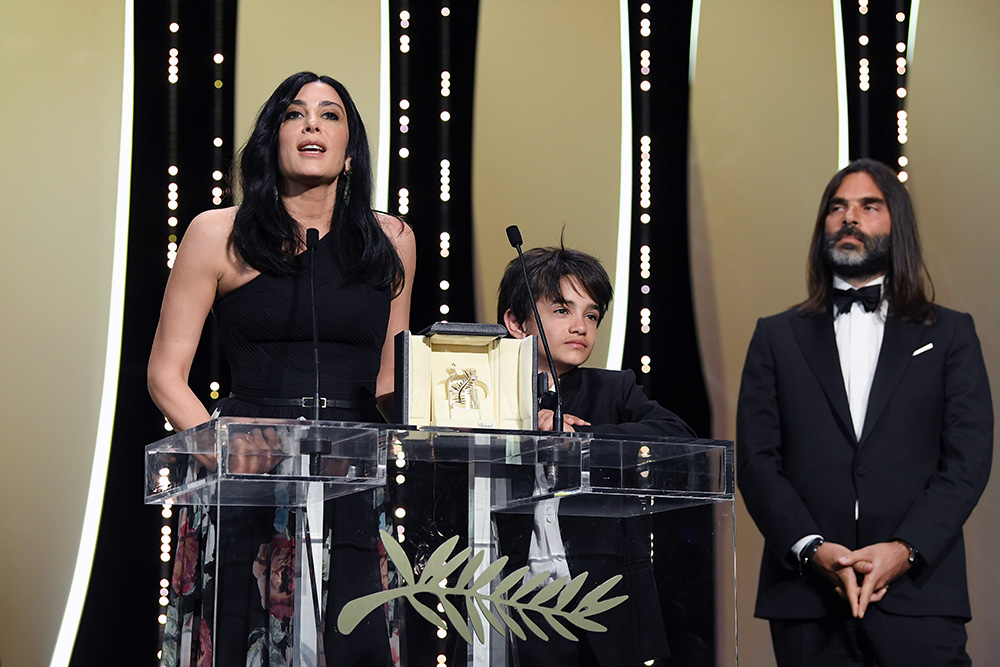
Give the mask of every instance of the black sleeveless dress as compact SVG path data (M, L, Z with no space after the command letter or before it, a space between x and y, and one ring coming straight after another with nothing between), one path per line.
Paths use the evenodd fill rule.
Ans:
M164 667L214 665L284 665L289 657L294 623L290 605L296 512L285 508L225 508L183 507L178 518L177 553L173 567L161 662ZM263 274L216 301L214 312L220 328L223 350L231 366L232 396L217 400L212 416L262 417L288 419L312 418L312 408L267 405L269 399L310 397L315 389L308 259L303 253L298 275L281 277ZM320 420L381 422L375 403L375 386L388 322L391 293L350 279L339 264L332 234L325 235L315 251L316 314L319 338L321 396L351 406L320 409ZM327 502L324 509L324 642L328 665L391 665L385 614L372 613L348 638L336 632L336 615L346 601L382 589L377 533L383 499L381 490L356 494ZM215 582L211 543L218 540L219 576ZM217 599L215 619L209 612Z

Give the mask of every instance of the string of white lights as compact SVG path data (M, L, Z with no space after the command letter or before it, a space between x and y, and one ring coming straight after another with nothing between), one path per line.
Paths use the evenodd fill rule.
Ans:
M450 202L451 198L450 177L450 118L449 99L451 95L450 49L450 8L446 5L442 5L440 11L441 46L440 51L440 125L439 170L439 258L438 266L440 306L439 311L442 319L446 318L451 310L448 301L449 291L449 262L451 238L450 231ZM439 653L436 657L438 667L447 667L448 661L445 644L448 633L447 627L440 627L435 631L439 641ZM436 607L438 612L444 616L445 610L440 601Z
M446 4L440 8L441 22L441 52L440 92L441 108L439 115L441 124L440 131L439 189L440 209L439 221L441 228L439 235L439 292L439 312L444 320L450 312L450 306L448 300L450 283L448 279L450 276L448 259L450 255L451 236L449 231L451 190L451 164L449 159L450 143L449 122L451 118L449 103L451 92L450 51L450 9Z
M903 149L908 139L908 114L904 106L907 93L905 82L908 65L907 57L909 36L913 32L906 29L906 0L897 0L897 10L894 16L896 24L895 37L896 37L895 50L897 54L895 61L896 85L895 95L897 100L896 119L896 137L900 152L897 157L899 182L906 182L909 177L907 170L908 160ZM868 123L867 115L863 112L868 108L866 95L871 89L871 64L867 51L871 39L867 32L867 18L870 7L870 0L858 0L860 54L858 68L858 84L862 97L862 123ZM862 128L862 132L866 132L866 128Z
M859 14L858 27L859 60L858 65L858 84L860 92L859 103L859 123L858 123L860 143L863 152L868 153L870 149L869 139L870 135L870 120L869 111L870 107L869 92L871 88L871 62L868 56L870 40L868 33L868 22L867 17L869 10L869 0L858 0L858 10Z
M401 33L398 46L400 54L398 61L400 98L398 104L400 111L398 127L398 175L400 186L397 192L397 210L400 215L409 214L408 163L411 153L407 143L410 119L407 114L411 107L409 99L409 66L410 36L407 31L410 27L411 14L404 0L399 16L399 24ZM397 470L394 480L397 492L391 495L398 498L398 488L406 482L407 464L405 453L400 442L396 439L390 447L390 456L394 461ZM405 508L401 503L393 510L395 535L398 542L403 543L406 539Z
M180 71L179 33L180 29L178 0L172 0L171 5L171 18L167 28L169 32L169 42L167 76L168 94L168 128L167 137L168 147L167 220L167 241L166 264L168 270L172 269L176 257L179 239L176 233L178 224L177 210L179 206L178 125L178 96L177 89ZM161 645L163 631L167 622L167 612L169 603L170 565L174 548L172 531L173 503L169 499L161 507L160 561L161 565L157 593L159 611L157 619L160 630ZM172 432L173 428L169 421L164 417L164 431ZM157 660L162 659L162 648L157 649ZM168 474L169 470L159 470L161 476Z
M905 78L907 71L908 36L905 26L907 17L901 6L899 11L895 14L897 43L896 50L899 55L896 59L897 91L898 106L897 113L897 141L900 147L900 153L897 160L899 166L898 177L900 181L905 183L908 179L908 173L905 168L908 164L908 159L904 152L904 146L907 141L907 130L908 116L905 107L905 100L907 92L905 85ZM900 0L897 5L903 5L904 1Z
M179 179L178 86L180 79L180 53L179 35L181 30L178 1L171 2L171 18L167 27L169 34L169 46L167 63L168 113L167 219L166 263L168 270L172 270L176 258L179 241L177 233L180 188ZM224 110L224 65L226 61L223 32L224 0L214 2L215 17L215 48L212 57L214 79L213 86L213 128L211 170L212 186L210 192L212 206L222 206L225 194L223 184L225 176L223 169L225 142L223 138ZM166 624L169 595L171 562L175 549L172 524L174 519L172 501L166 501L161 508L160 554L161 570L157 593L159 607L158 622L162 630ZM216 379L209 382L209 395L212 400L220 398L221 383ZM173 432L173 426L165 418L164 431ZM160 470L161 475L169 475L169 470ZM156 657L162 657L159 649Z
M652 256L649 229L653 205L651 185L652 181L651 158L652 146L650 113L644 113L640 130L642 134L639 140L639 205L642 210L639 219L642 226L640 234L642 243L639 249L639 266L641 301L644 305L639 311L640 332L644 335L640 346L644 353L640 359L641 364L640 369L643 374L649 374L651 370L651 345L648 336L651 332L652 316L649 299L650 287L649 282L652 276ZM640 12L645 15L639 22L639 42L644 48L640 49L638 67L639 93L643 108L648 109L650 103L648 97L652 86L648 77L651 73L651 53L648 47L652 32L652 22L648 15L651 9L650 3L643 3L640 7Z
M398 47L400 54L400 65L401 97L398 103L401 113L398 120L399 146L398 155L400 159L399 170L401 187L397 190L397 210L400 215L405 215L409 213L409 191L407 187L407 160L410 156L410 150L407 145L407 136L409 129L409 120L407 113L410 108L410 103L408 97L408 78L409 71L407 54L410 50L410 35L406 32L410 27L410 12L404 8L399 12L399 23L401 30Z

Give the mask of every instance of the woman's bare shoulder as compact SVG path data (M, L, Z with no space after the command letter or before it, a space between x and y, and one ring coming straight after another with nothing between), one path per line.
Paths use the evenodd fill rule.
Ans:
M398 246L400 242L407 243L412 242L413 236L412 228L400 218L385 213L375 212L375 216L379 223L383 231L392 242Z
M373 211L375 218L382 227L382 231L391 239L395 239L397 236L401 236L408 233L413 235L413 230L410 229L410 226L395 216L379 211Z
M184 233L178 256L178 263L188 265L195 264L203 270L214 274L218 279L237 272L239 264L231 239L236 210L235 206L228 208L207 210L194 217Z
M202 212L193 218L185 234L185 239L189 236L208 242L219 242L228 243L232 233L237 207L229 207L220 209L213 209Z

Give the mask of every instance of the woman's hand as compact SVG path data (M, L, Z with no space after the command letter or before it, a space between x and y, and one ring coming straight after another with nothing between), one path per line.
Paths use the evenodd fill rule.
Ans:
M228 471L237 474L262 474L270 471L283 459L281 447L275 430L272 426L263 428L254 428L248 432L231 434L228 445Z

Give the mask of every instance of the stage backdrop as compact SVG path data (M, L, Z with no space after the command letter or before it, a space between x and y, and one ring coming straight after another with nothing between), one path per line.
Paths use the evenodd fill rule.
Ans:
M282 80L291 74L305 70L339 79L348 88L365 122L375 170L380 138L380 94L381 2L377 0L356 1L340 0L322 2L304 0L276 3L265 0L241 0L238 4L236 86L235 102L236 130L235 145L240 146L248 136L259 108ZM307 38L307 32L322 25L326 35L319 38Z
M908 83L908 129L909 183L916 207L924 250L940 303L973 314L992 384L995 420L1000 414L1000 301L997 296L1000 279L1000 229L996 196L1000 188L1000 127L997 123L997 111L1000 107L1000 44L995 37L1000 24L1000 5L990 0L970 0L960 3L922 1ZM1000 548L1000 455L995 448L993 478L968 523L965 532L973 621L968 625L969 653L976 665L1000 665L1000 575L995 556ZM1000 432L995 426L995 440Z
M837 166L837 90L833 10L830 3L794 3L776 0L749 2L708 0L702 3L694 78L691 92L690 167L690 224L693 284L703 367L712 405L713 436L733 440L736 398L746 349L757 317L780 311L801 299L805 273L804 260L821 189ZM737 516L737 599L740 661L748 666L774 664L766 625L752 617L762 539L739 500Z
M108 443L97 438L108 341L115 338L112 275L121 109L125 3L119 0L88 3L42 0L33 4L4 4L0 10L0 47L5 63L0 79L5 104L0 165L5 190L0 209L6 241L0 246L4 324L0 329L0 402L5 460L0 477L4 547L0 552L0 654L7 665L41 665L49 662L69 595L95 453ZM692 103L691 228L698 327L713 404L716 437L732 437L740 369L755 317L777 311L803 298L806 247L820 192L837 166L835 51L832 2L703 0ZM1000 132L992 117L1000 102L1000 46L994 38L1000 11L991 0L945 3L921 2L908 99L910 174L930 267L942 303L974 313L995 387L1000 377L1000 308L995 299L1000 232L993 222ZM618 116L603 96L617 94L616 3L574 3L556 17L525 2L521 9L557 26L545 34L580 30L590 49L616 61L595 64L578 48L550 74L553 87L566 77L580 77L573 109L534 83L513 81L517 124L477 109L477 132L508 138L527 137L548 108L558 108L567 125L595 115L576 142L614 155L596 174L563 171L549 153L573 148L558 126L520 164L511 152L492 147L508 170L529 169L527 186L509 172L476 184L476 217L491 215L483 205L504 205L491 231L477 229L476 248L506 247L501 226L517 221L530 244L555 242L564 219L571 224L567 242L612 261L614 240L574 236L583 219L604 230L616 224ZM288 52L301 30L280 30L265 2L242 2L237 73L237 141L243 138L256 107L285 74L305 67L331 73L349 82L377 145L377 1L297 2L281 16L326 16L337 27L349 13L355 23L317 52ZM1000 580L991 556L997 552L1000 492L994 480L966 528L973 613L968 650L977 664L999 664ZM741 662L753 665L773 665L765 623L751 619L761 541L750 519L741 511L737 533ZM482 77L488 76L489 50L501 48L492 26L506 25L519 36L529 29L492 0L482 1ZM505 254L477 270L481 299L490 298ZM477 105L510 93L477 85ZM528 201L530 217L512 203ZM542 51L537 39L521 45Z
M517 223L526 248L557 245L564 225L566 246L598 256L613 279L617 261L621 151L621 60L619 3L615 0L555 0L543 3L530 0L481 0L476 65L473 160L473 211L477 312L481 321L496 321L496 290L505 266L517 254L508 244L504 229ZM613 310L609 312L601 328L602 333L588 366L606 364ZM618 292L615 299L624 307L625 292Z
M120 293L115 304L111 298L121 125L125 36L125 1L78 2L41 0L33 3L3 3L0 12L0 85L0 182L4 183L0 206L4 242L0 243L0 304L3 322L0 330L0 416L4 457L0 471L0 526L0 655L6 666L49 664L66 604L82 538L88 569L96 527L84 534L82 529L95 454L99 463L95 482L102 486L114 396L104 405L107 431L98 436L106 361L111 357L112 389L117 381ZM108 323L110 314L117 312L117 322Z

